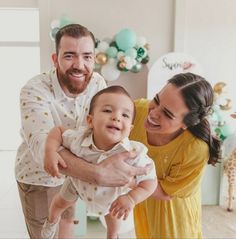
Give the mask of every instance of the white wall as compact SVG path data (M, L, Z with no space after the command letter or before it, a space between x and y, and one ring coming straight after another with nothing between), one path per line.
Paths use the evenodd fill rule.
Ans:
M176 0L176 18L175 39L174 39L176 51L182 51L194 57L201 65L204 71L204 75L213 85L217 82L222 81L228 84L226 88L228 96L233 100L234 105L231 111L236 112L236 96L235 92L236 70L236 13L235 15L236 4L236 0L199 0ZM206 169L203 180L203 204L217 204L219 201L220 190L222 192L225 190L220 189L220 183L224 188L226 185L221 183L223 175L221 166L214 168L209 165Z

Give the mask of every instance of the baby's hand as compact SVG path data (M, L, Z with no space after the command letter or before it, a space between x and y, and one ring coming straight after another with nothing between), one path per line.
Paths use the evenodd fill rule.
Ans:
M59 172L59 165L63 167L64 168L68 167L62 158L58 153L59 152L53 151L47 151L45 152L44 163L44 167L45 171L51 175L51 176L59 178L61 177L61 174Z
M112 204L109 211L111 215L119 219L123 217L123 220L126 220L130 212L134 208L135 204L132 198L127 194L126 194L118 197Z

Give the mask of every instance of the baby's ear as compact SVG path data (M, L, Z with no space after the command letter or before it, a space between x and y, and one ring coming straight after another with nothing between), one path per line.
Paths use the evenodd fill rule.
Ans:
M93 116L89 114L89 116L88 114L86 120L87 118L87 124L89 128L93 128Z
M131 130L135 127L133 126L135 125L131 124L130 129Z

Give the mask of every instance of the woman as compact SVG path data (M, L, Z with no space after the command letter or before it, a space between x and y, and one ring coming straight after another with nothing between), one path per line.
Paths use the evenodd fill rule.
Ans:
M131 135L131 139L140 141L148 147L149 151L149 156L154 160L156 167L159 185L153 195L148 199L142 203L137 205L134 213L137 238L202 238L201 223L201 198L200 191L202 174L206 163L213 165L219 161L220 157L220 143L218 139L212 137L209 124L206 118L209 112L213 102L213 90L209 83L202 77L189 73L179 74L170 79L167 84L154 98L151 102L142 99L136 102L137 110L135 125Z

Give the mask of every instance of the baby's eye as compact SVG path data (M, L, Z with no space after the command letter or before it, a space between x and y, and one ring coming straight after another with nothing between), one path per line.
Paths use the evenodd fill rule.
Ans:
M111 113L113 111L109 109L104 109L103 112L107 113Z
M123 113L122 116L126 118L130 118L130 115L129 115L125 113Z

